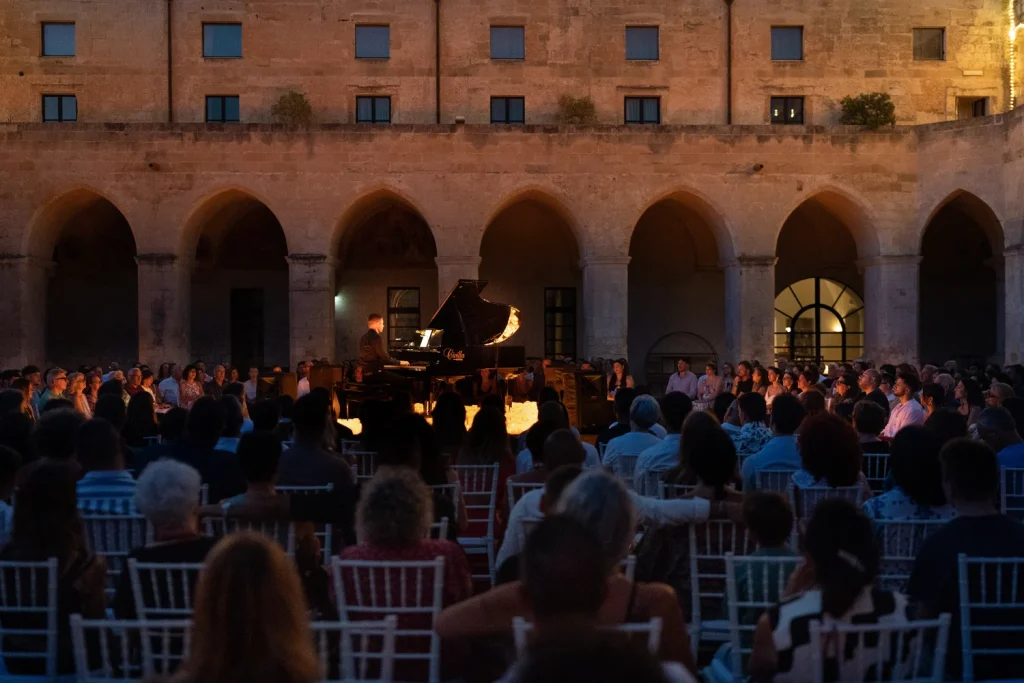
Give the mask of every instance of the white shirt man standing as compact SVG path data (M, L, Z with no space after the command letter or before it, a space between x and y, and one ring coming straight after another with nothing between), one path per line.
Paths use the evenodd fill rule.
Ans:
M666 390L666 395L675 392L679 392L689 396L692 400L696 398L697 392L697 378L695 374L689 371L689 362L685 359L677 359L677 372L670 376Z

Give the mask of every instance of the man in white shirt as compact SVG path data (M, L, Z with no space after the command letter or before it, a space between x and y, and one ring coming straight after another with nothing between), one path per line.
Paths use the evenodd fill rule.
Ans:
M179 386L182 379L182 369L178 364L172 363L170 376L161 381L158 386L158 391L162 402L177 407L179 404Z
M631 431L623 435L610 440L606 448L602 462L603 467L621 475L628 473L619 471L619 461L621 456L638 456L645 450L659 443L661 439L651 431L651 427L660 420L660 409L656 400L651 395L639 395L632 403L630 409L630 419Z
M677 372L670 376L666 390L666 396L671 393L676 392L680 392L688 396L691 400L696 398L698 381L696 375L689 371L689 364L688 360L682 358L677 360Z
M693 404L689 396L677 391L668 394L661 400L661 408L668 430L667 435L658 443L644 450L637 461L634 472L634 488L638 494L655 497L659 494L659 487L655 480L655 476L679 464L680 438L683 423L692 410Z
M302 360L297 366L297 373L299 377L297 385L297 396L300 398L310 393L310 388L308 372L311 363Z
M880 436L892 438L903 428L910 425L923 425L927 414L922 406L914 397L921 386L920 380L916 375L909 373L898 373L893 393L900 402L893 408L888 423Z

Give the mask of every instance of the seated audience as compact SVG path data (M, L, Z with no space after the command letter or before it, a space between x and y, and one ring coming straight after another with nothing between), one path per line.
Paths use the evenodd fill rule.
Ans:
M517 476L527 475L542 465L543 457L534 458L534 453L542 453L544 440L556 429L569 429L578 440L586 455L584 467L588 469L601 467L600 457L596 448L581 438L579 432L570 425L568 412L565 406L558 400L551 400L540 405L537 422L518 438L522 449L516 454L516 470ZM541 475L537 481L543 481L543 475ZM534 434L534 427L539 429Z
M957 410L967 421L968 426L975 424L986 406L985 397L978 383L971 377L963 377L957 384L954 391L955 398L958 404Z
M796 433L804 417L804 410L798 399L788 394L781 394L774 399L771 417L772 438L756 453L743 460L741 472L743 492L756 490L757 472L762 470L789 469L796 470L802 466L798 450Z
M466 422L466 409L461 397L456 391L446 391L439 396L431 413L439 450L448 457L450 461L454 462L464 444L467 435Z
M615 394L614 403L616 422L598 434L597 443L599 450L602 444L606 446L613 439L631 432L630 419L630 412L633 401L637 398L638 394L635 389L628 387L622 387ZM556 391L554 400L559 400Z
M239 431L240 434L251 433L254 429L254 424L250 418L250 402L247 398L244 385L240 382L235 381L226 385L224 389L222 398L231 397L237 400L239 404L242 418L242 424ZM238 371L233 369L234 373Z
M781 683L815 681L814 663L819 654L811 651L808 622L866 623L899 626L911 620L907 597L875 587L880 558L870 522L849 502L842 500L826 500L819 503L808 525L805 540L804 563L791 578L787 593L794 595L768 610L758 621L748 668L755 680L771 680ZM825 669L835 671L841 656L846 663L844 671L850 671L859 665L862 669L848 674L851 680L870 680L868 667L874 666L882 654L877 652L878 639L849 639L847 648L825 648ZM913 651L906 647L891 664L899 663ZM887 649L890 659L895 656Z
M944 613L950 613L952 617L946 663L946 677L959 681L962 675L958 567L958 556L994 558L1024 557L1024 525L998 511L994 504L1000 483L999 463L995 451L984 443L967 439L958 439L945 444L940 453L944 488L957 516L925 540L917 555L907 592L918 607L918 618L935 618ZM1017 677L1024 660L1021 656L988 657L980 655L973 658L975 680L981 680ZM1023 648L1022 631L1018 629L1010 634L991 633L985 636L994 645ZM989 612L986 625L1019 626L1019 609L1000 613ZM1018 584L1012 589L1019 592L1022 587Z
M945 401L945 391L943 387L937 383L932 383L922 386L920 397L921 406L925 409L926 419L937 409L944 407Z
M895 486L887 492L866 501L861 508L864 514L873 520L949 520L957 514L947 502L942 485L942 475L939 454L943 441L939 435L925 427L909 426L899 432L891 443L890 465Z
M208 557L197 586L190 655L175 677L175 683L317 683L322 677L299 578L293 564L277 546L263 535L254 533L237 533L223 539Z
M880 440L878 436L884 429L887 417L887 409L883 409L877 402L866 399L856 403L853 407L853 426L857 434L863 454L884 454L889 452L889 442Z
M771 429L764 424L767 413L767 409L764 397L755 391L741 393L736 402L740 424L740 430L729 433L735 444L738 457L743 458L758 452L771 440L773 435Z
M660 653L663 659L681 662L693 672L694 668L684 619L673 589L661 584L632 583L621 572L620 563L627 554L635 531L635 519L629 495L623 484L611 474L601 471L588 471L581 475L564 492L555 513L577 520L600 540L602 550L603 570L607 578L604 598L593 622L608 625L648 620L659 616L663 621ZM475 637L490 638L511 633L512 617L522 616L532 623L535 619L521 581L495 587L487 592L445 609L438 618L435 628L442 637L454 639Z
M901 371L897 375L893 391L898 403L892 410L886 426L881 435L883 438L892 439L901 428L911 425L922 425L926 418L925 410L914 396L921 388L921 381L916 373L909 371Z
M13 524L13 508L8 502L15 489L18 471L23 461L19 452L5 445L0 445L0 547L4 546L9 540Z
M8 447L19 453L22 458L22 466L36 460L36 456L32 434L34 424L33 419L21 412L11 412L0 416L0 445Z
M270 398L264 398L253 403L250 412L254 432L275 432L281 417L281 404L277 401Z
M956 438L962 438L968 435L967 423L964 417L953 408L941 408L935 410L924 423L925 428L939 436L943 444Z
M609 470L618 471L619 461L620 456L637 456L646 449L659 443L661 439L652 432L652 426L657 423L661 416L657 401L650 395L639 395L633 402L629 411L629 416L631 431L610 440L607 445L602 460L602 465Z
M218 450L236 453L238 449L240 436L244 422L243 407L238 398L228 394L226 389L220 400L225 412L225 425L224 430L215 447Z
M141 452L150 444L149 440L159 436L159 426L155 411L155 403L153 398L147 391L137 391L129 401L126 412L126 418L121 434L128 449L134 452Z
M642 451L638 459L633 473L634 481L634 490L641 495L657 497L660 492L653 477L670 469L678 463L682 425L693 408L693 403L689 396L680 392L673 392L666 395L661 402L661 408L668 432L662 440Z
M501 534L508 516L507 480L516 473L516 459L512 452L503 410L489 406L483 406L475 415L467 437L457 456L456 465L498 465L498 482L496 506L497 522L497 535Z
M202 563L217 541L200 533L198 517L201 481L198 471L186 464L170 459L163 459L152 463L139 475L134 498L135 507L152 527L152 538L145 547L133 549L127 557L142 563ZM135 619L137 614L129 575L126 570L120 576L113 603L114 615L122 619ZM152 588L144 584L143 589L150 596Z
M126 423L126 406L120 397L108 394L99 396L92 417L104 419L111 423L119 432L123 429Z
M294 427L294 444L285 451L281 458L279 468L279 484L290 486L321 486L333 483L335 493L347 492L350 497L354 495L355 477L350 465L339 455L326 449L324 444L333 441L327 436L330 428L329 419L330 404L318 393L305 395L295 403L292 413L292 420Z
M1017 468L1024 467L1024 442L1017 431L1015 422L1009 411L1005 407L986 408L979 418L977 424L978 436L996 452L999 466Z
M58 562L57 593L58 610L57 629L57 670L60 675L74 675L75 669L69 621L70 614L82 614L85 618L100 619L105 616L105 590L106 562L88 551L81 519L78 512L76 493L76 468L66 459L51 458L38 463L19 486L10 541L0 552L0 561L42 562L55 557ZM4 628L10 631L3 636L3 651L40 651L39 637L18 635L17 629L42 629L46 627L46 614L9 614L4 617ZM5 658L6 674L42 676L46 671L42 659ZM28 591L32 584L23 578L19 585L24 593L19 599L29 603ZM6 591L12 590L12 574L5 574ZM82 419L80 415L67 411L69 415ZM49 415L59 415L63 410Z
M802 468L793 474L792 481L794 486L801 489L816 487L850 487L860 484L864 490L863 499L871 498L871 489L862 470L862 453L856 432L850 424L835 416L824 413L803 421L798 439ZM797 518L806 517L805 511L795 510Z
M79 509L108 514L135 514L133 500L136 490L136 481L125 469L121 438L112 424L102 419L94 419L85 423L77 433L75 447L79 464L86 472L76 484Z
M800 402L804 409L805 420L826 412L826 403L824 393L816 389L812 388L802 392L799 396Z
M623 683L692 683L693 677L680 666L672 662L659 663L648 651L645 644L609 631L597 631L591 628L554 629L532 642L527 656L499 683Z

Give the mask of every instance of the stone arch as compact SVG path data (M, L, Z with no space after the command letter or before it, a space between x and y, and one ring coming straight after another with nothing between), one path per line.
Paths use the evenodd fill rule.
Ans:
M217 363L262 367L289 364L289 307L288 240L277 215L266 202L248 190L234 186L220 188L205 195L189 215L181 236L180 253L192 262L191 291L192 350L195 357L203 360L210 366Z
M777 248L784 229L796 213L806 207L817 207L829 214L845 227L855 243L859 258L864 259L875 257L881 253L881 246L877 229L877 221L868 207L870 203L856 192L836 185L829 184L814 188L807 192L790 206L776 230L775 235Z
M512 343L526 346L529 357L554 356L576 358L581 350L583 335L583 292L580 259L584 246L579 225L565 202L551 192L531 186L519 189L502 200L489 215L480 242L480 278L489 282L485 297L493 301L512 305L520 309L520 328Z
M336 355L340 358L355 358L358 353L358 338L365 330L365 320L371 312L385 316L385 334L390 346L402 346L414 340L415 331L427 323L438 302L437 249L434 233L422 212L408 195L391 187L379 187L362 194L345 209L332 236L330 255L337 259L335 294Z
M724 316L725 280L722 264L734 254L731 236L723 217L704 196L689 189L662 192L648 203L634 225L630 235L628 277L628 348L630 352L630 369L638 384L669 376L674 370L675 360L663 354L651 354L651 349L666 336L683 334L707 340L712 349L722 349L725 341L725 320ZM651 386L658 393L664 386ZM708 359L693 359L701 364Z
M137 250L134 232L123 211L106 194L92 188L78 187L61 193L39 210L34 218L26 245L27 254L48 266L50 276L36 284L41 288L38 301L45 302L45 356L47 361L72 369L82 365L135 362L138 355L138 274L136 260Z
M1005 321L1003 257L1004 233L1001 223L991 206L972 192L957 189L945 197L930 213L921 234L920 255L919 351L922 361L930 363L954 359L964 364L998 361L1003 356Z
M586 235L575 211L571 207L566 198L552 188L532 184L518 187L505 194L502 198L488 214L486 220L483 224L484 231L481 235L481 243L487 230L501 214L511 207L524 203L534 203L543 207L557 215L565 226L569 228L581 256L589 254L592 250Z

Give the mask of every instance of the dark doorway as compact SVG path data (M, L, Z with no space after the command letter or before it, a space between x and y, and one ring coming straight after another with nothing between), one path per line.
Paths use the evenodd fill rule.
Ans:
M262 289L254 288L232 288L230 302L231 358L243 377L248 367L264 368L264 293Z

